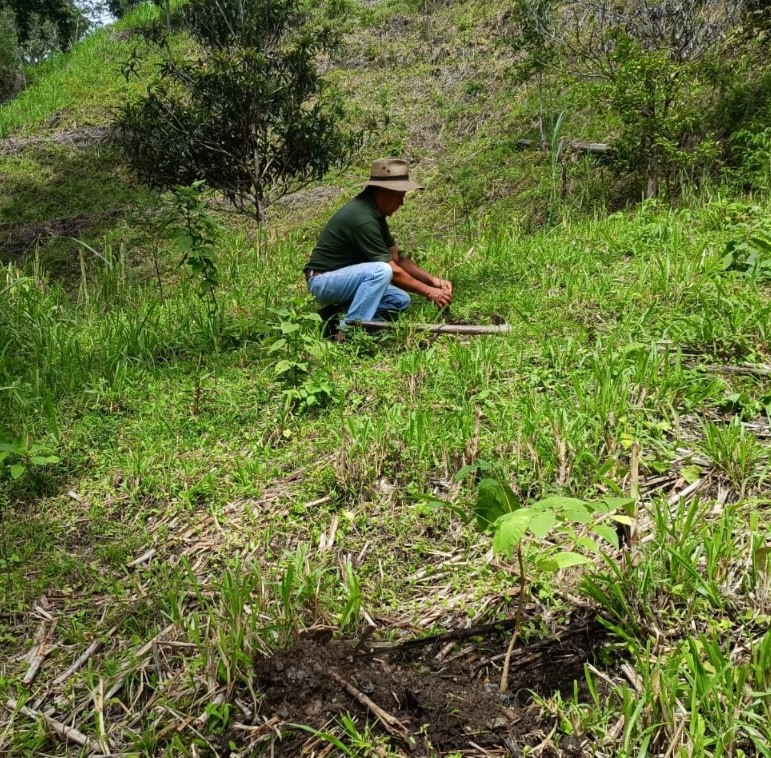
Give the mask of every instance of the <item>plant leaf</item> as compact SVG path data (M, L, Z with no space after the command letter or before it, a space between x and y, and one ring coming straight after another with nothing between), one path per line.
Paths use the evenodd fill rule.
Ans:
M51 455L49 456L33 456L30 460L31 463L37 465L55 464L60 462L60 458L56 456Z
M495 533L493 543L493 549L496 554L511 554L512 550L521 540L527 530L532 517L532 514L529 509L519 509L519 510L505 514L498 519L495 523Z
M635 503L634 499L629 497L605 497L602 501L607 505L610 510L624 510Z
M685 466L681 469L680 473L683 478L688 484L692 484L698 480L701 476L701 470L699 466L693 465L688 465L690 466Z
M290 370L296 365L294 362L287 360L282 360L277 363L274 368L274 374L277 376Z
M574 566L581 565L591 562L589 558L578 553L570 551L566 551L555 555L541 562L540 565L543 569L551 571L556 571Z
M477 521L478 528L482 531L489 530L500 516L519 509L520 505L518 500L508 485L503 485L497 479L485 478L480 481L474 511Z
M12 479L16 480L23 474L27 467L23 464L15 464L10 467L10 472Z
M454 477L456 481L460 481L465 478L470 474L475 473L478 471L485 471L490 468L490 464L483 460L477 460L476 462L463 466Z
M616 530L612 527L606 524L600 524L593 527L593 531L599 536L612 545L614 548L619 549L619 539Z
M533 511L529 527L532 534L537 537L542 538L546 536L557 522L557 518L553 511L537 509Z
M434 508L445 508L456 514L462 520L464 524L468 524L472 518L467 508L450 502L441 500L431 496L427 495L421 500L421 504Z

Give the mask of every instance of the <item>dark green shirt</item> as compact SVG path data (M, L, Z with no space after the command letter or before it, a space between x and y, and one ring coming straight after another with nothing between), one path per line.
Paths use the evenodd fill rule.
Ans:
M380 214L370 193L366 189L347 203L330 218L322 231L305 269L320 272L332 271L348 266L368 262L389 262L393 259L388 249L395 244L388 228L385 217Z

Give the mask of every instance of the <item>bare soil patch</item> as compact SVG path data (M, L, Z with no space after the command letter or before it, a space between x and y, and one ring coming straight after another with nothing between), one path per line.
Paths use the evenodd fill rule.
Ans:
M0 224L0 235L3 239L0 243L0 261L11 262L23 259L28 254L35 249L36 245L60 238L81 238L85 231L96 225L114 221L122 212L118 209L97 215L79 214L68 217L51 219L35 223L16 223Z
M550 739L555 720L533 704L533 693L547 698L558 692L569 699L577 681L583 691L583 664L594 659L595 652L604 639L604 630L597 622L578 619L551 639L519 647L512 658L509 692L498 693L499 663L509 639L508 632L442 646L439 651L430 646L404 651L398 648L387 651L356 650L355 643L305 637L287 650L257 662L257 685L265 696L259 717L284 725L303 724L317 730L329 730L347 712L361 724L368 721L376 733L389 734L392 746L414 756L433 756L459 752L465 755L517 755L526 746L540 746L541 756L564 754ZM273 740L270 755L292 757L308 753L317 738L298 730L283 730L279 741L275 733L264 738ZM397 721L398 726L390 728L351 692L356 690Z
M110 128L106 126L84 126L78 128L61 131L43 137L11 138L0 140L0 154L11 155L19 155L26 149L30 147L44 147L52 145L66 145L77 148L83 149L106 142L110 135Z

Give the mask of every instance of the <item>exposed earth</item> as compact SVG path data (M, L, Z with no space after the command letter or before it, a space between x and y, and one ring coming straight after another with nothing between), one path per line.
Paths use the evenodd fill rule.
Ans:
M257 662L257 685L264 694L260 717L274 728L256 738L252 750L239 755L309 756L336 755L332 742L325 737L346 713L354 717L361 732L368 723L373 735L382 734L394 749L409 755L518 756L527 745L543 756L592 754L577 740L563 739L564 745L556 746L551 741L556 718L536 704L537 696L548 698L558 692L567 700L573 695L575 683L584 681L584 664L592 661L605 637L603 627L594 620L576 619L556 636L534 644L517 646L512 657L508 692L499 695L500 665L511 634L505 631L448 643L443 640L411 649L400 646L373 650L364 643L358 647L350 641L332 641L324 630L304 636L292 648ZM584 684L579 684L579 698L587 695ZM305 725L318 734L290 726ZM360 694L370 702L362 704Z

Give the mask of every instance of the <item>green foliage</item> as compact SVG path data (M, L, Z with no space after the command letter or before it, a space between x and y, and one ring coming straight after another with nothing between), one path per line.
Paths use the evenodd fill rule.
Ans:
M555 3L542 0L517 0L509 22L513 29L510 42L525 54L519 70L527 76L547 76L558 86L567 86L570 98L590 104L605 103L621 128L611 141L613 165L620 174L635 177L648 198L680 191L719 165L723 158L712 128L725 125L711 123L711 109L720 110L721 98L728 97L734 83L720 62L726 53L725 37L741 24L744 2L712 8L699 0L676 2L669 0L651 5L645 1L629 0L620 3L565 0L557 13Z
M734 240L727 242L722 263L724 271L736 272L744 276L761 280L771 280L771 239L761 232L746 241L740 242Z
M13 12L18 33L18 40L26 62L38 63L55 50L68 50L72 44L84 36L90 23L74 0L3 0L0 6L8 8Z
M771 128L757 129L741 129L731 135L731 141L732 149L736 157L737 166L732 175L742 188L764 191L771 189Z
M316 57L334 47L336 40L329 24L316 25L300 0L276 3L265 0L194 0L185 8L186 26L198 46L198 57L181 58L168 53L157 80L150 85L146 97L123 107L117 121L122 146L132 166L153 186L189 185L196 180L205 180L210 187L222 191L240 210L251 213L259 224L265 220L266 208L279 197L323 176L333 166L343 164L355 142L339 127L343 116L342 105L325 91L316 68Z
M129 10L141 4L144 0L107 0L107 6L110 12L117 18L121 18ZM161 3L155 2L156 5Z
M746 216L740 221L731 223L731 227L741 234L737 237L730 240L726 243L721 262L721 269L726 272L732 272L738 275L761 281L766 281L771 278L771 229L766 219L755 220Z
M321 319L318 313L304 310L305 301L299 301L295 305L283 308L272 309L273 319L269 327L275 336L270 338L267 353L272 359L279 358L273 366L273 376L284 388L282 392L285 412L295 411L301 413L327 405L335 397L335 389L329 374L320 367L330 348L329 343L320 338L319 331Z
M582 569L584 593L606 628L586 670L590 701L579 672L570 703L544 691L544 733L567 752L564 732L611 755L767 753L769 682L768 448L759 414L769 404L762 375L713 374L722 362L769 364L768 282L740 270L722 271L726 242L748 243L767 227L768 201L710 192L708 204L677 209L645 202L636 212L569 220L560 196L562 225L525 235L518 199L538 181L540 194L530 196L544 214L562 168L530 150L512 161L510 60L498 56L494 75L485 70L502 9L473 3L435 9L422 20L420 32L446 38L432 46L430 67L412 46L415 18L382 43L393 3L366 8L381 23L335 74L351 96L388 110L395 127L387 139L422 161L429 190L397 215L399 237L415 228L426 259L446 269L456 284L453 317L487 324L496 313L513 327L511 335L432 341L410 331L409 322L436 318L429 308L413 313L390 341L370 340L366 351L321 342L308 307L291 299L305 288L298 271L333 201L276 210L282 224L263 238L267 261L254 253L254 237L242 219L228 219L214 246L218 297L254 337L229 348L199 338L207 300L195 296L186 270L171 271L183 252L158 244L157 272L133 222L120 226L106 245L79 234L74 280L58 280L46 269L46 241L0 272L0 438L9 441L20 428L67 451L67 483L30 496L0 533L0 593L9 612L0 619L0 642L9 661L28 652L39 622L29 614L42 596L55 589L56 655L45 660L43 678L58 675L96 638L103 647L69 680L63 704L86 703L120 685L109 707L133 711L131 730L110 738L113 748L151 754L214 750L269 752L276 733L241 731L246 712L271 714L258 687L255 658L292 643L297 632L314 624L357 638L364 611L400 638L400 625L449 627L492 621L511 610L511 553L522 549L523 576L534 582L538 617L519 627L534 641L541 631L560 634L585 603L573 603L577 573L553 577L554 570L593 559ZM50 217L94 214L78 177L104 188L101 207L128 207L139 214L159 204L154 195L116 194L123 178L96 152L29 147L21 157L6 156L5 219L12 233ZM126 53L123 33L91 37L73 56L46 63L44 85L1 109L3 135L36 136L36 128L98 122L109 104L125 96L104 73ZM631 444L641 441L639 542L621 560L611 560L615 517L626 509L595 494L628 492ZM561 136L592 137L580 98L562 102L544 81L544 114L532 123L559 150ZM52 741L41 723L16 715L6 740L11 755L71 752L71 745ZM329 724L330 744L363 756L383 747L376 723L369 735L360 715L343 725ZM410 506L411 492L430 491L487 531L462 528L449 512ZM458 492L452 476L463 463L479 455L498 464L478 470L485 485ZM35 465L15 482L4 472L0 498L33 494ZM494 571L480 555L480 541L497 549L506 571ZM24 664L6 667L5 688L18 691ZM99 739L98 717L80 719L88 739ZM323 411L305 411L305 399L332 395ZM698 496L668 503L686 484L699 484ZM512 210L502 225L491 222L492 207ZM136 709L160 691L164 708ZM153 546L151 559L127 570L127 564ZM175 732L173 722L195 726L197 734ZM396 92L386 101L377 94L385 81ZM334 184L353 186L354 173L335 177ZM544 493L559 492L561 501L543 503ZM66 722L71 709L50 712Z
M218 308L214 292L220 283L220 277L215 258L220 226L208 209L206 202L206 190L203 181L196 181L188 187L178 186L173 189L173 197L163 227L164 235L172 241L180 254L180 265L187 265L193 277L198 280L198 293L203 297L209 298L214 309Z
M0 6L0 103L15 96L24 87L24 78L21 71L21 57L19 47L14 13L10 8Z
M497 476L479 479L473 513L479 530L492 532L494 552L509 556L526 536L542 539L558 529L564 538L570 539L583 549L595 554L599 549L598 543L586 536L579 536L574 529L574 525L583 525L616 548L620 545L616 531L607 521L629 524L627 516L615 514L615 510L627 508L633 501L627 498L608 498L598 501L587 501L569 497L550 495L525 507L506 481ZM573 551L560 552L547 552L537 563L542 570L553 571L589 562L590 558ZM491 467L489 463L482 461L460 470L460 478ZM595 523L598 516L601 522Z
M623 170L646 177L646 193L648 197L658 197L660 181L672 188L684 174L697 177L718 155L718 144L708 135L704 134L704 126L699 123L703 113L703 102L709 90L700 80L699 71L704 61L694 65L673 59L667 49L646 50L640 42L618 31L614 36L613 65L609 86L610 105L618 115L622 126L620 134L613 142L616 162Z
M551 44L545 31L554 27L554 16L558 5L557 0L514 0L507 21L507 41L517 50L523 53L522 59L517 65L517 73L519 78L526 80L534 74L544 72L552 65L557 54L557 48Z
M6 476L12 480L16 480L26 473L48 465L59 463L61 459L47 447L40 444L27 444L23 439L19 439L13 443L0 443L0 478Z

